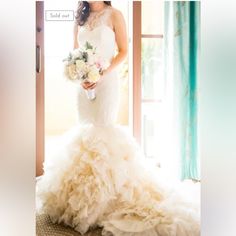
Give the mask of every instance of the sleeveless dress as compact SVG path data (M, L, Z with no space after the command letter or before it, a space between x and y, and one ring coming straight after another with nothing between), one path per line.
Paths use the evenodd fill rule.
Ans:
M160 181L156 172L147 166L139 148L133 138L125 128L115 124L119 101L119 84L117 74L114 69L111 73L105 75L97 85L96 90L96 99L92 101L88 99L86 94L82 87L78 87L78 102L79 124L64 134L61 140L44 162L44 174L37 185L37 195L41 202L41 211L49 215L52 221L70 226L82 234L95 227L103 227L102 235L107 236L200 236L199 205L189 201L170 189ZM90 15L87 22L79 31L79 46L87 41L96 47L106 60L110 60L114 57L116 49L115 35L109 24L110 15L113 10L113 7L106 7L103 11Z

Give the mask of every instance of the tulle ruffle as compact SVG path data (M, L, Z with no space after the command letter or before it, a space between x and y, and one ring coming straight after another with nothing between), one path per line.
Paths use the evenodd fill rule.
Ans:
M91 125L82 128L76 127L64 134L46 158L45 167L45 173L38 185L38 195L42 205L41 210L49 215L53 222L63 223L72 227L76 230L83 234L88 231L90 227L94 227L99 226L103 227L103 235L108 236L112 235L119 236L157 236L196 236L200 235L199 214L199 206L185 200L175 192L165 187L162 183L158 181L158 177L151 174L151 170L146 167L145 162L138 147L133 139L125 129L119 126L95 126Z

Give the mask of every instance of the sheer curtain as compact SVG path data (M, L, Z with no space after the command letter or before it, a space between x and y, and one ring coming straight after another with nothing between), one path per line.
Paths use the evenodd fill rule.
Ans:
M165 88L166 118L165 125L167 134L166 145L169 151L168 156L170 165L178 178L185 179L199 179L199 162L197 134L197 92L197 88L200 38L200 2L194 1L188 1L170 2L165 2L164 52L165 62Z

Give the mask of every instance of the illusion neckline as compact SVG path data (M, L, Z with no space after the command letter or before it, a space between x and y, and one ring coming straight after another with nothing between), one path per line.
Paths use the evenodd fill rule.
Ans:
M105 10L110 8L110 6L105 6L102 10L98 11L90 11L90 14L99 14L105 11Z
M103 16L107 15L108 12L109 14L111 7L112 6L106 6L104 9L98 12L93 12L96 14L90 14L90 15L87 20L84 26L90 30L94 29L95 27L96 29L96 25L103 21ZM111 30L113 31L112 28Z

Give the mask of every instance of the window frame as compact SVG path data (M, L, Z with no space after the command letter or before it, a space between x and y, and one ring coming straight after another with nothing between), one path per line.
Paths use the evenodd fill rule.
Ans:
M143 103L160 103L161 101L162 100L154 99L143 99L142 96L142 72L141 70L142 66L141 62L142 58L142 39L145 38L150 38L164 39L164 35L162 34L142 34L142 2L140 1L134 1L133 4L133 135L140 145L141 144L142 136L142 110L141 108Z

